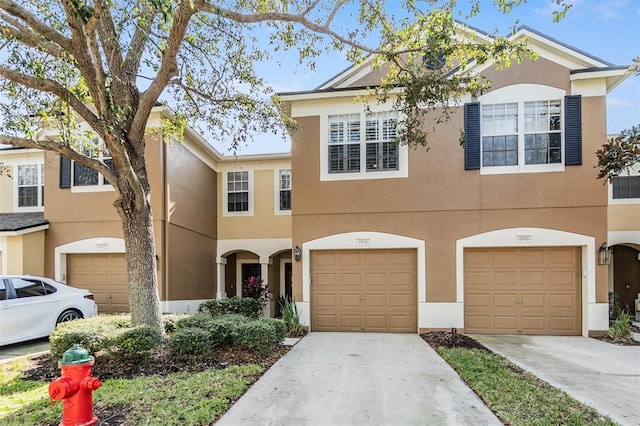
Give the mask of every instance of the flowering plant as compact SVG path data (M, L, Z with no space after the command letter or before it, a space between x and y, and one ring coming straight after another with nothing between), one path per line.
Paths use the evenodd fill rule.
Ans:
M245 297L248 297L256 299L262 299L266 300L267 296L267 287L264 283L264 280L260 278L260 276L251 276L243 282L244 292Z

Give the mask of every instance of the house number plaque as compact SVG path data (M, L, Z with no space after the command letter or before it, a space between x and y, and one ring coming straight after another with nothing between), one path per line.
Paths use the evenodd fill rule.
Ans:
M524 244L531 243L533 242L533 238L532 235L516 235L516 243L519 244Z
M369 246L371 241L370 242L370 238L356 238L356 246Z

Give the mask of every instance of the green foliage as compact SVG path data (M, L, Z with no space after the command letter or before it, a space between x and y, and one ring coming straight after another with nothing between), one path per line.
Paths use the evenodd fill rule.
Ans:
M596 153L598 160L597 167L599 170L598 179L606 177L610 182L625 172L629 172L633 166L640 163L640 124L629 129L621 131L620 135L610 140L601 147Z
M238 314L226 314L213 318L207 329L210 333L211 346L219 346L232 345L235 331L237 327L241 324L251 321L248 317Z
M176 331L185 328L190 328L194 327L203 329L207 329L210 325L214 318L210 315L205 313L199 313L194 315L186 316L175 322Z
M165 331L168 334L174 332L176 329L176 323L181 319L186 317L188 315L184 314L163 314L163 320Z
M609 329L606 334L606 336L613 339L620 338L628 338L632 337L633 330L632 329L632 317L630 313L625 310L620 310L617 316L617 319L611 324Z
M283 322L285 326L287 334L291 336L302 336L304 333L304 329L300 321L300 313L297 308L294 298L280 298L279 303L282 315Z
M217 316L227 314L240 314L252 318L258 318L261 312L263 305L263 300L245 297L233 297L223 299L206 301L199 306L198 311L202 313L207 313L213 316Z
M276 348L284 340L284 325L278 327L273 321L281 321L273 319L261 319L244 323L240 323L234 331L233 340L234 345L262 354L266 354Z
M488 351L476 349L438 347L438 352L456 371L463 379L487 405L505 424L518 425L616 425L610 418L602 416L592 408L577 401L565 393L512 364L505 358Z
M104 341L112 337L117 330L131 327L131 321L129 315L100 315L93 317L66 322L58 324L49 337L52 360L56 362L61 359L64 352L70 348L76 343L86 349L93 354L104 348Z
M105 340L103 345L111 355L123 361L128 361L139 362L144 360L150 353L155 348L162 342L162 336L157 331L147 327L135 327L137 328L122 329L115 331L112 336Z
M172 354L181 358L187 358L191 356L196 356L205 354L210 349L210 332L204 329L195 327L189 327L185 328L180 328L169 337L169 347Z

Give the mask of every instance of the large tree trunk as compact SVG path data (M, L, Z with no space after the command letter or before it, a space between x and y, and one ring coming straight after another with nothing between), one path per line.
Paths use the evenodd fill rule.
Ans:
M147 191L143 191L146 199L136 207L133 190L125 193L121 192L121 199L115 204L122 220L126 255L129 286L129 297L132 325L149 327L165 335L159 299L154 232L152 212Z

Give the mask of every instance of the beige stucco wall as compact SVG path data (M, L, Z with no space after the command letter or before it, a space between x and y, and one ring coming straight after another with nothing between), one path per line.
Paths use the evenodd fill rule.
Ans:
M0 165L5 166L8 170L3 170L0 174L0 213L10 213L16 211L17 200L14 200L15 192L15 188L17 184L17 165L42 164L44 161L44 151L29 149L8 149L6 150L0 150Z
M292 168L295 181L293 188L293 246L318 238L345 232L363 231L382 232L416 238L426 242L426 301L451 302L456 301L456 240L488 231L517 227L545 228L592 236L599 243L607 240L607 192L601 181L596 180L594 167L596 160L593 154L606 138L605 112L605 96L595 96L582 98L583 148L583 166L566 166L563 172L527 173L483 175L478 170L464 171L464 153L458 141L463 124L462 107L455 113L450 122L438 126L436 131L428 136L430 151L420 148L409 150L409 178L329 181L320 181L320 116L295 117L303 128L292 138ZM535 83L560 88L570 95L569 70L545 59L516 66L504 71L486 71L496 88L515 83ZM607 302L607 271L605 266L596 266L596 302ZM295 261L293 274L294 296L301 300L302 264ZM336 99L336 104L347 104L351 99ZM340 113L340 107L336 106L333 113Z
M19 275L24 274L40 276L44 275L45 235L45 230L25 234L6 237L6 253L2 253L7 262L7 269L2 273Z
M631 203L627 204L619 204L609 205L607 209L607 213L608 227L609 231L640 231L640 204L634 204Z
M287 213L280 214L275 212L276 188L279 170L291 168L291 163L289 159L250 161L239 157L238 161L221 163L218 168L218 187L217 200L218 224L218 239L254 239L291 238L291 215ZM230 215L224 213L224 208L227 201L224 189L224 174L236 170L248 170L253 180L253 215ZM292 175L293 187L297 178Z

